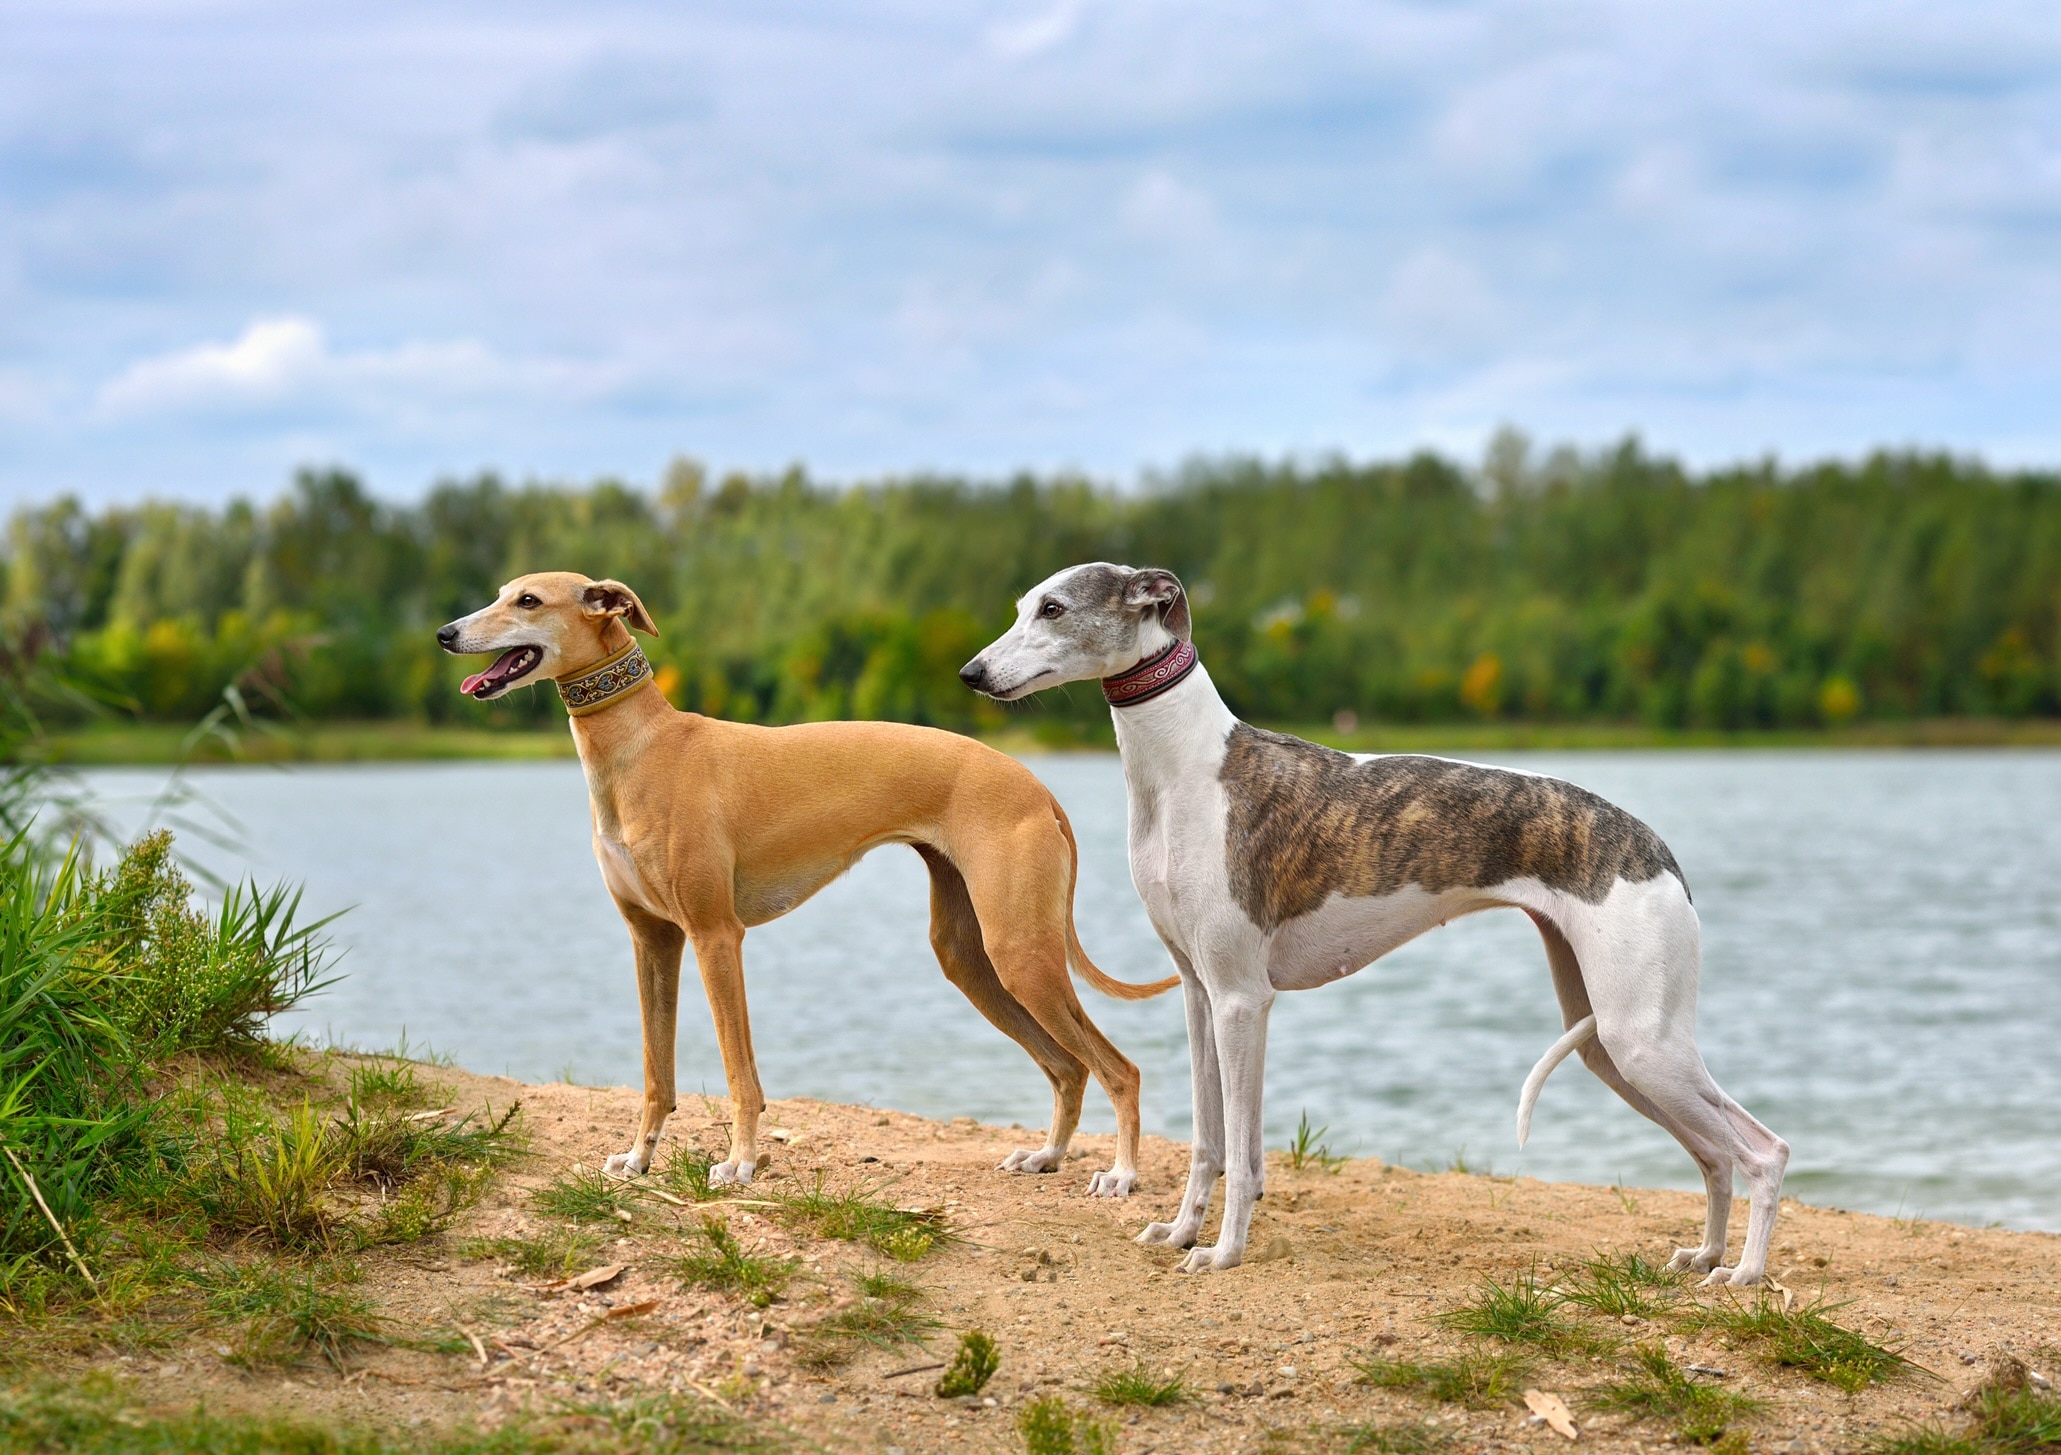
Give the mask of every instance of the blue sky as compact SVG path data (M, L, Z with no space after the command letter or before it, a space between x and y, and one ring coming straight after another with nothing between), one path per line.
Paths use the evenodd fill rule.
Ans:
M753 470L802 461L822 476L1075 467L1117 480L1196 452L1391 454L1425 444L1473 457L1498 422L1590 444L1630 431L1697 462L1925 443L2012 462L2061 460L2061 9L2038 3L1334 3L913 3L258 4L11 0L0 12L0 497L271 496L299 462L346 462L391 497L460 471L652 480L677 452Z

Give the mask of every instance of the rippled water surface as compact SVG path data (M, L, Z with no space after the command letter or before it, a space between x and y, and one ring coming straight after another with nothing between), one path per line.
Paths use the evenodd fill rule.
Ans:
M1508 754L1493 760L1570 778L1632 809L1666 837L1689 876L1706 934L1700 1041L1719 1083L1793 1144L1789 1191L1810 1202L2013 1226L2061 1227L2061 753L1790 753ZM198 852L219 869L303 879L315 910L351 909L337 926L346 976L291 1023L358 1046L425 1045L479 1071L633 1084L641 1072L629 946L590 857L584 787L575 763L366 766L201 772L192 781L240 826L241 848ZM1520 1080L1560 1027L1542 949L1525 917L1508 910L1455 922L1343 982L1276 1002L1267 1061L1267 1140L1281 1146L1304 1108L1337 1150L1441 1166L1463 1151L1469 1164L1557 1179L1700 1187L1687 1155L1570 1060L1546 1088L1529 1146L1519 1154L1511 1125ZM1042 1126L1050 1105L1042 1075L944 981L926 944L927 878L913 852L888 847L782 921L751 931L745 946L753 1028L766 1090ZM1104 969L1137 981L1169 969L1127 878L1121 769L1113 755L1032 759L1072 816L1084 858L1076 911L1083 942ZM1178 995L1126 1006L1082 991L1089 1012L1143 1069L1146 1129L1183 1138L1189 1129L1188 1059ZM722 1094L722 1066L689 968L681 1021L681 1087ZM138 823L160 776L115 770L92 775L118 823ZM1087 1129L1110 1129L1108 1103L1090 1088Z

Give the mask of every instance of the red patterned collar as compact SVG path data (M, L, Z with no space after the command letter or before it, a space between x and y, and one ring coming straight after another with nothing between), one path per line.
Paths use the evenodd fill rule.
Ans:
M1106 700L1114 707L1133 706L1163 694L1184 679L1199 662L1198 654L1190 641L1176 641L1169 647L1120 674L1101 679Z

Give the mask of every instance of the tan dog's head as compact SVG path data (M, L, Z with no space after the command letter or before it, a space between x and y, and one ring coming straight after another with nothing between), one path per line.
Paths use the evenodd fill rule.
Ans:
M455 655L499 653L486 671L466 677L460 690L477 700L488 701L525 682L571 675L602 661L628 640L625 626L656 636L657 628L634 591L617 581L592 579L573 572L544 572L519 577L503 586L492 604L437 630L438 644Z

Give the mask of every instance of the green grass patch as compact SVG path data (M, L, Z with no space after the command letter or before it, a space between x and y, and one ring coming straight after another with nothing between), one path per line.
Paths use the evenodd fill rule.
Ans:
M1588 1395L1587 1404L1669 1424L1678 1438L1697 1444L1712 1444L1722 1437L1732 1422L1750 1415L1760 1408L1759 1401L1708 1382L1696 1380L1679 1368L1660 1346L1644 1346L1633 1352L1633 1369L1624 1377L1605 1384Z
M1452 1448L1450 1436L1420 1423L1404 1422L1369 1423L1346 1427L1340 1431L1345 1455L1433 1455Z
M794 1260L763 1255L746 1249L721 1217L704 1213L695 1232L695 1246L671 1260L670 1270L685 1283L732 1294L762 1309L779 1298L799 1267Z
M1714 1331L1754 1348L1777 1365L1794 1369L1850 1394L1904 1375L1916 1368L1898 1353L1873 1342L1857 1332L1832 1322L1825 1314L1844 1305L1818 1303L1788 1312L1764 1294L1749 1305L1734 1301L1693 1306L1680 1314L1685 1327Z
M1028 1455L1115 1455L1118 1441L1114 1427L1085 1413L1076 1413L1058 1397L1046 1397L1030 1402L1019 1412L1016 1424Z
M1001 1360L998 1348L990 1336L979 1330L969 1330L962 1335L959 1346L935 1387L935 1393L941 1398L956 1398L978 1395L1000 1367Z
M820 1175L808 1190L786 1195L778 1200L777 1212L789 1225L826 1238L861 1243L898 1262L915 1262L954 1236L941 1214L928 1209L912 1210L899 1208L879 1195L879 1187L855 1186L838 1192L827 1189Z
M173 1415L134 1406L112 1380L96 1380L73 1386L46 1386L0 1391L0 1455L40 1455L57 1450L72 1455L714 1455L760 1455L798 1448L786 1431L762 1419L747 1420L711 1402L666 1396L615 1403L568 1404L545 1414L518 1419L492 1432L474 1430L389 1432L281 1415L241 1419L197 1410Z
M662 1166L654 1168L650 1174L656 1184L675 1195L697 1202L713 1200L725 1195L726 1189L710 1185L710 1172L718 1159L702 1149L691 1146L675 1146Z
M1673 1273L1633 1251L1612 1256L1600 1254L1584 1262L1572 1278L1560 1286L1559 1293L1566 1303L1614 1317L1631 1316L1650 1319L1659 1315L1680 1298L1684 1280L1682 1273Z
M318 1356L340 1372L346 1369L349 1354L359 1345L391 1343L390 1323L375 1313L369 1301L347 1290L348 1274L339 1269L287 1271L267 1264L223 1265L202 1276L209 1313L241 1326L241 1336L231 1347L234 1361L251 1368L286 1365Z
M534 1238L474 1238L465 1240L459 1247L460 1256L479 1261L492 1261L509 1265L524 1273L540 1277L562 1278L592 1266L605 1245L604 1236L588 1229L570 1227L552 1229Z
M1188 1392L1182 1375L1155 1372L1140 1359L1131 1369L1112 1371L1102 1376L1094 1386L1095 1397L1103 1403L1120 1406L1162 1407L1179 1403L1186 1399Z
M1532 1346L1552 1353L1589 1349L1596 1343L1596 1335L1575 1325L1563 1312L1568 1299L1560 1290L1540 1283L1535 1271L1528 1271L1505 1284L1485 1277L1470 1300L1462 1306L1433 1316L1433 1322L1466 1335Z
M860 1278L855 1296L797 1333L797 1354L802 1363L817 1368L831 1368L848 1361L863 1347L890 1348L922 1345L941 1325L919 1308L923 1291L899 1279L871 1280Z
M2037 1386L2022 1361L2009 1360L1987 1381L1962 1402L1966 1422L1957 1430L1938 1422L1912 1423L1879 1439L1868 1447L1872 1455L2033 1455L2037 1452L2061 1450L2061 1394Z
M1360 1381L1378 1387L1412 1392L1475 1409L1500 1409L1515 1399L1530 1368L1530 1360L1514 1352L1470 1351L1449 1359L1416 1362L1376 1358L1350 1361L1359 1372Z
M1328 1132L1328 1127L1312 1128L1305 1108L1300 1116L1297 1130L1286 1151L1288 1169L1299 1172L1311 1167L1334 1173L1350 1159L1332 1153L1327 1143L1322 1140Z
M629 1204L635 1195L628 1184L591 1169L576 1166L561 1174L550 1183L532 1192L530 1199L532 1207L541 1214L578 1224L630 1222Z

